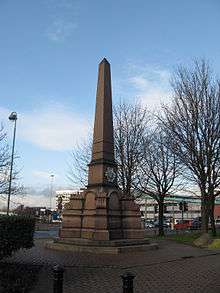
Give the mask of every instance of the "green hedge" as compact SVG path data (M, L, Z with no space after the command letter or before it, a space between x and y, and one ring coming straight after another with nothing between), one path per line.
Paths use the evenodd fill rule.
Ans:
M33 217L12 215L10 216L0 216L0 259L6 256L10 256L13 252L21 248L30 248L34 245L33 242L33 238L35 227L35 220Z

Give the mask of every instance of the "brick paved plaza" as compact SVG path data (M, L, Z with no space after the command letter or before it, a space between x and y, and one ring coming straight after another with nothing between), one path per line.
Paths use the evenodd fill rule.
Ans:
M13 257L5 259L4 263L32 264L40 268L36 283L30 292L37 293L42 292L53 292L52 287L52 267L55 263L65 266L64 283L64 293L94 293L117 293L122 292L122 284L120 276L124 271L132 271L136 276L134 283L135 293L148 292L214 292L220 292L220 251L212 251L204 250L166 240L159 240L159 249L145 252L115 255L95 255L56 251L48 250L44 248L45 239L36 239L34 248L16 253Z

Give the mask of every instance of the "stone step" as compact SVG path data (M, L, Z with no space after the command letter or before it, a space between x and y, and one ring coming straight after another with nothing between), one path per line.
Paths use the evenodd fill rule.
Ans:
M99 241L101 240L92 240L80 238L63 238L65 239L60 238L56 238L54 242L59 243L76 245L87 246L92 246L111 247L115 247L139 245L149 244L151 240L147 239L121 239L105 241L105 240Z
M124 253L141 252L158 249L158 244L156 243L144 244L140 245L118 246L120 247L114 246L95 246L77 245L51 241L46 243L45 247L49 249L57 250L62 251L83 252L97 254L115 254Z

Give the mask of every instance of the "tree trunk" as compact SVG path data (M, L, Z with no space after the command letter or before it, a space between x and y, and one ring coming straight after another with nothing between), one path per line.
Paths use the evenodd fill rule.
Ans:
M164 230L163 221L164 223L163 219L164 220L163 216L164 212L164 202L163 200L159 200L158 202L159 206L159 236L164 236Z
M211 200L210 209L210 215L209 215L211 226L212 232L212 236L214 236L215 238L216 234L216 230L215 221L214 215L215 201L215 197L213 196Z
M204 233L208 233L208 227L209 211L209 206L208 201L205 195L206 194L202 194L201 205L201 232Z

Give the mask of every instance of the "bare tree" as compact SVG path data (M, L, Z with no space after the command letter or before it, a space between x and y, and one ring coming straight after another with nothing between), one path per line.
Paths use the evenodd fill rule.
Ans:
M1 126L0 131L0 194L5 194L8 187L8 173L10 165L10 159L9 150L6 139L6 133L3 127L4 126Z
M6 202L8 193L9 191L9 178L11 159L10 150L7 141L7 135L3 126L1 124L0 131L0 196L4 202ZM14 166L12 175L12 179L11 194L14 195L20 195L24 193L24 188L21 184L20 186L19 177L20 171L18 170L16 166ZM15 155L15 159L19 158Z
M207 233L208 229L208 220L211 219L212 227L212 231L215 236L216 233L213 212L214 211L215 197L220 194L220 101L220 83L212 78L212 74L209 66L205 60L195 61L193 69L189 70L181 66L175 74L172 82L172 86L174 91L174 97L171 106L164 106L164 117L162 121L164 128L172 142L171 146L173 153L177 156L179 161L188 168L187 179L197 184L200 190L201 196L202 231Z
M136 177L141 159L142 153L143 138L147 131L149 119L147 110L137 103L133 105L129 103L122 102L114 107L114 134L115 152L115 156L118 166L118 183L123 193L129 196L131 195L134 188L134 181ZM79 145L73 150L71 155L72 159L69 168L68 179L75 185L80 184L80 186L85 186L87 182L88 167L87 166L91 159L92 140L88 138L88 140Z
M118 167L118 182L119 186L124 194L128 196L135 195L135 183L139 170L143 154L142 150L143 146L143 138L147 135L149 123L149 113L145 107L138 103L133 104L122 102L114 107L114 128L115 150L116 159Z
M70 162L68 165L68 172L67 177L71 183L75 186L85 187L87 185L88 181L88 163L90 162L92 153L92 140L89 135L88 139L86 139L75 147L72 151L70 155Z
M176 155L169 149L170 139L166 135L161 129L157 128L144 142L143 155L142 161L139 163L141 167L141 172L139 172L139 179L137 183L138 188L141 192L150 196L157 201L159 208L159 235L162 236L164 235L164 227L163 223L164 217L164 201L166 197L175 192L183 187L183 183L181 179L182 168L177 159Z

